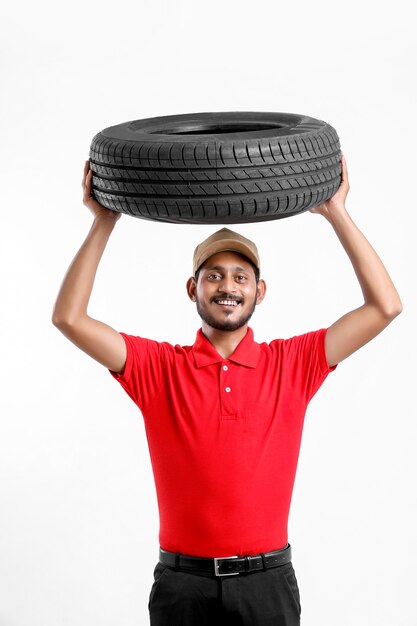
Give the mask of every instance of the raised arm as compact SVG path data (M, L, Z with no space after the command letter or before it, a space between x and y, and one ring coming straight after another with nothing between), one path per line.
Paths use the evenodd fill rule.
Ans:
M309 210L313 213L318 213L324 216L330 223L349 257L361 287L364 298L364 304L342 316L327 329L325 340L325 350L329 368L338 363L366 344L384 330L402 310L402 303L399 295L384 265L376 252L366 238L355 224L345 208L345 202L349 187L346 159L342 155L342 181L338 190L330 200L315 208Z
M90 209L94 216L94 220L90 230L84 242L72 262L65 276L56 300L52 315L52 323L75 345L106 367L116 372L123 372L126 360L126 348L122 335L117 331L108 325L91 317L87 313L87 309L92 290L97 269L106 245L115 225L121 214L107 209L98 203L91 195L91 183L92 173L89 169L89 161L86 161L82 180L83 196L83 203Z

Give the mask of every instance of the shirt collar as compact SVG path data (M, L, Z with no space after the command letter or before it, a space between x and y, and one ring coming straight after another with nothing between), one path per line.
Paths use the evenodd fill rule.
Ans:
M196 367L202 367L227 360L234 362L247 367L255 368L258 364L260 353L260 347L258 343L254 341L254 334L252 329L248 326L246 336L242 339L233 353L228 359L223 358L203 333L201 327L197 332L196 339L193 347L193 351Z

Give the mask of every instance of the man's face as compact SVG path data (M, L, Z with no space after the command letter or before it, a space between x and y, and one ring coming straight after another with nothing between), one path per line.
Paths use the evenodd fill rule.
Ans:
M247 324L253 313L256 305L262 301L265 291L265 283L261 278L257 286L253 266L242 256L233 252L225 251L213 255L201 266L197 284L194 278L190 278L187 284L189 296L197 305L197 311L204 322L216 329L226 331L233 331Z

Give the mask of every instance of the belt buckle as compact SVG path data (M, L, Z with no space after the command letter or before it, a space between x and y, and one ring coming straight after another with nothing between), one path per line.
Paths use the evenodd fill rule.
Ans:
M237 554L233 556L227 557L214 557L214 567L215 575L218 576L224 576L239 575L239 572L221 573L219 571L219 561L222 560L230 559L235 558L239 558Z

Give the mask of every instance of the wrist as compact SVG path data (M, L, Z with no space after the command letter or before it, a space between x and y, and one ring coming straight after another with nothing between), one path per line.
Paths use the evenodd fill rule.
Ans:
M95 229L112 231L116 223L117 219L116 219L111 216L100 215L96 215L94 218L93 222L93 226Z
M345 206L341 206L341 207L328 213L326 217L329 222L334 226L338 224L343 223L351 219L349 214L346 209Z

